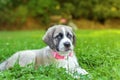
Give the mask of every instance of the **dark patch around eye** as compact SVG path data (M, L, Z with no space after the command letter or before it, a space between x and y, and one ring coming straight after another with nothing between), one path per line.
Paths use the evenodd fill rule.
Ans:
M61 39L63 38L63 34L61 33L59 33L56 37L56 38Z
M60 42L63 37L63 33L58 33L60 34L56 35L55 40L56 38L56 44L55 47L56 45L56 50L59 51L59 46Z
M67 36L70 40L72 37L73 36L69 33L67 33Z

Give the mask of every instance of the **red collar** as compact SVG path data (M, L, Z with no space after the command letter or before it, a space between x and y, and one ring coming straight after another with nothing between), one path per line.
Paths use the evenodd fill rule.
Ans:
M53 50L52 55L55 57L53 58L60 59L65 59L66 57L67 56L60 55L58 52L54 51ZM71 57L73 56L73 53L71 52L67 55Z

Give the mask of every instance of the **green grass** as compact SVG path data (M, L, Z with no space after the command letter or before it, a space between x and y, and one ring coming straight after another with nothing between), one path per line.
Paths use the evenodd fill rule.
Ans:
M77 39L75 51L78 59L78 61L82 68L86 69L89 73L89 75L85 76L81 76L81 79L79 80L120 80L120 30L80 30L76 32ZM17 31L11 32L3 31L1 32L0 33L0 62L4 61L7 58L17 51L29 49L37 49L46 46L42 40L42 36L44 35L44 31ZM17 79L24 80L30 79L31 80L74 80L70 75L66 74L64 69L57 69L53 66L49 66L45 67L46 66L42 66L37 70L32 69L34 68L30 68L24 67L26 68L20 68L17 64L14 69L7 70L3 72L0 72L0 79L3 80L3 79L8 80L13 80Z

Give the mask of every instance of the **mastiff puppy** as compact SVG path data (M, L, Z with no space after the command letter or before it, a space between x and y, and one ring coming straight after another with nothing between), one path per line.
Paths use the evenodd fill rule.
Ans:
M17 52L14 54L9 58L2 63L0 65L0 71L2 71L10 68L14 66L16 62L18 64L22 67L29 65L27 64L32 64L37 68L41 65L48 65L53 64L55 63L57 68L61 67L65 68L67 72L73 74L71 73L77 72L79 74L83 75L88 74L85 70L80 67L77 61L77 59L73 50L74 48L75 42L76 38L73 32L71 27L64 25L55 25L51 27L47 30L47 31L43 38L43 40L48 46L44 48L35 50L29 50L21 51Z

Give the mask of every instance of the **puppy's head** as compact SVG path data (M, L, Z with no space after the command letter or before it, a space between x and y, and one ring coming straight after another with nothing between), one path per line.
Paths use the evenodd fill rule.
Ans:
M59 52L68 52L73 50L75 43L75 36L73 32L71 27L63 25L56 25L51 27L50 27L44 36L43 39L46 44L49 45L50 48Z

